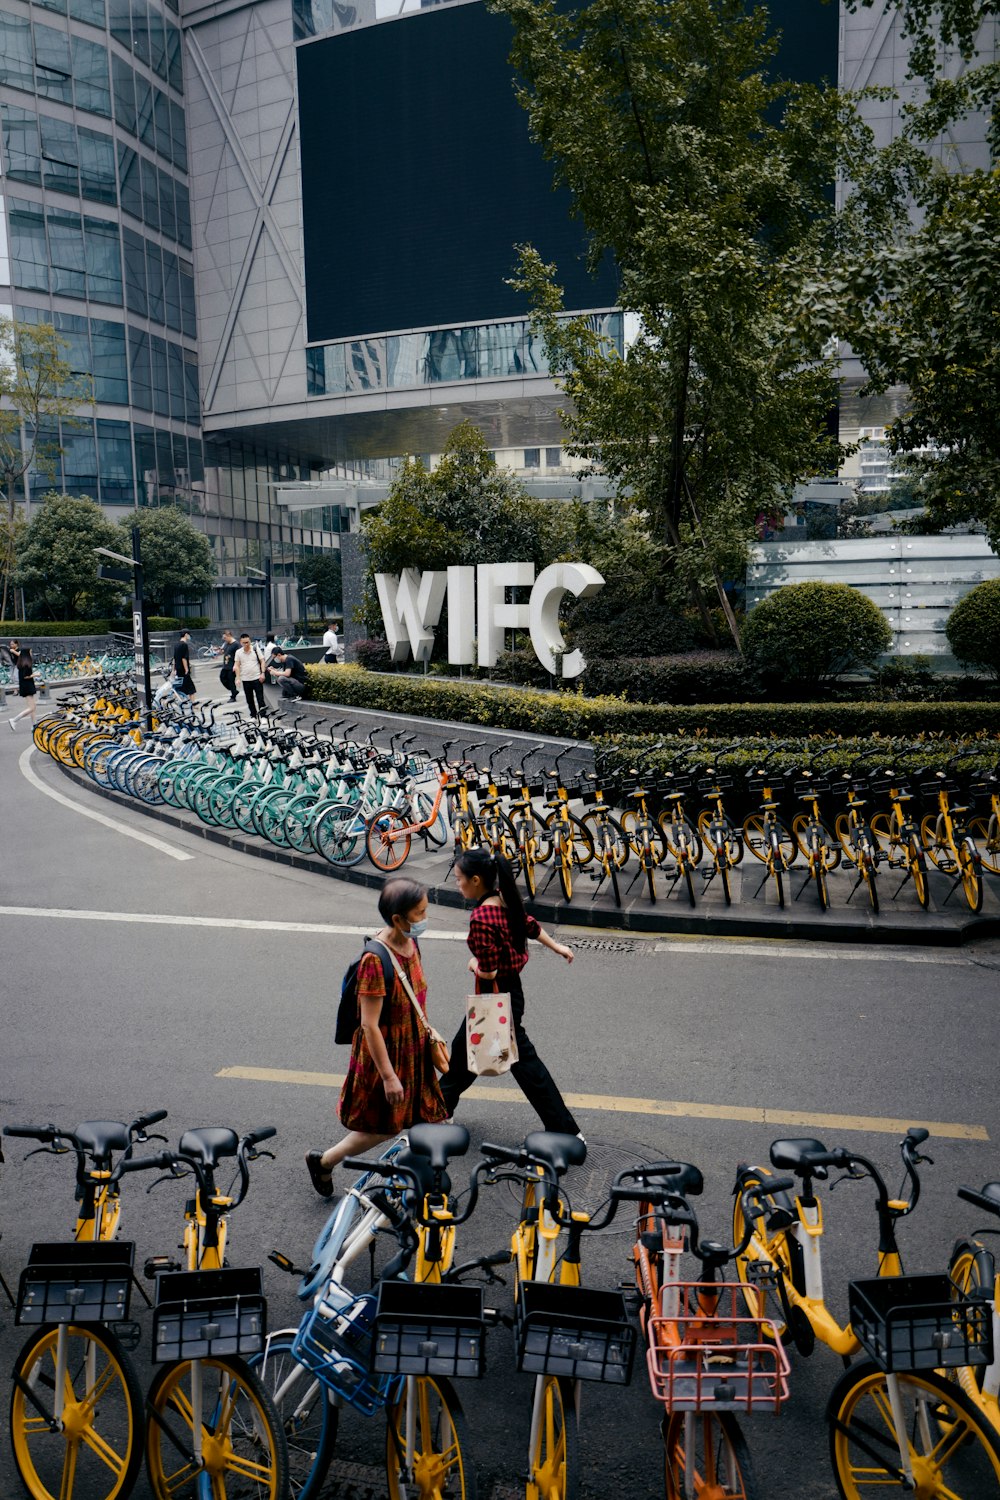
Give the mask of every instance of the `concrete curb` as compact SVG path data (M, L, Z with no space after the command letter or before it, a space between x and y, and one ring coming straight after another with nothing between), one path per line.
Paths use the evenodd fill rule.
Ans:
M538 900L526 904L540 920L560 926L632 931L638 933L683 936L746 937L887 945L957 947L977 940L1000 936L1000 918L990 915L969 917L884 912L876 918L869 912L828 911L824 916L758 908L753 915L739 914L734 908L719 916L682 910L624 908L620 911ZM71 781L117 805L137 811L184 832L242 853L368 889L381 889L384 877L373 871L357 868L336 871L324 861L257 841L243 833L211 827L172 808L148 806L108 788L100 787L59 761L54 762ZM465 909L465 901L451 885L429 885L429 900L435 905Z

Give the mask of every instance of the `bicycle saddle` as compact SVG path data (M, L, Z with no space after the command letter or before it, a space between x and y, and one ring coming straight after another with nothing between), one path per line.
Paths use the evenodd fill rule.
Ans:
M586 1145L578 1136L552 1132L541 1131L528 1134L524 1142L524 1148L531 1155L545 1160L560 1178L570 1166L583 1164L586 1159L587 1150Z
M74 1133L82 1146L96 1158L105 1158L112 1152L125 1150L129 1143L127 1125L121 1122L101 1121L87 1121L76 1126Z
M451 1158L464 1155L468 1151L470 1140L468 1131L463 1125L449 1124L416 1124L407 1131L409 1150L413 1156L427 1160L434 1169L443 1170Z
M812 1175L824 1180L827 1176L827 1165L830 1154L827 1148L818 1140L811 1138L790 1138L773 1142L770 1149L770 1161L776 1167L801 1175Z
M206 1166L216 1167L221 1158L236 1156L239 1145L239 1138L233 1130L223 1127L204 1127L188 1130L181 1136L178 1149L181 1155L188 1157Z

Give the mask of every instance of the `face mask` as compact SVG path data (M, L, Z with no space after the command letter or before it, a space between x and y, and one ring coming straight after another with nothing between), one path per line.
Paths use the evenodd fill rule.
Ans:
M428 926L428 919L410 924L408 935L412 938L417 938L424 933Z

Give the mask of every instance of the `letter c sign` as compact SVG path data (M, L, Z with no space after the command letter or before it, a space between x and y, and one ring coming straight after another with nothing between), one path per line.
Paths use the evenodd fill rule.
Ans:
M533 647L540 662L551 673L556 674L556 654L562 656L562 676L567 679L580 675L587 663L579 649L567 653L559 622L559 609L562 596L568 592L581 599L592 597L601 589L605 580L595 568L582 563L554 563L543 569L536 579L530 596L529 611L529 631Z

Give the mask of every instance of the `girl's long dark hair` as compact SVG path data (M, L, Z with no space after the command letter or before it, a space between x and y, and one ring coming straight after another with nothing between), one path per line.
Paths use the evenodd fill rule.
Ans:
M457 856L456 864L463 874L470 877L479 876L483 881L486 888L485 895L500 894L507 912L510 930L515 948L520 952L525 952L527 945L527 927L525 910L510 862L502 856L496 855L485 849L470 849Z
M33 667L33 660L31 651L29 647L22 647L18 656L16 664L22 671L27 671Z

